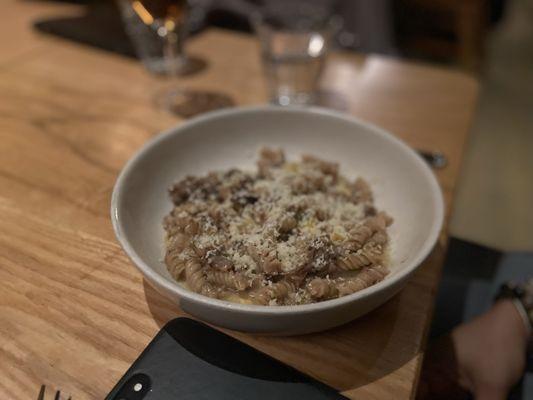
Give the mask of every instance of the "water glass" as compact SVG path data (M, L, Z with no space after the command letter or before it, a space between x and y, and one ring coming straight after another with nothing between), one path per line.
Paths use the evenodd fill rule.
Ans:
M302 3L292 7L287 6L264 9L254 15L252 21L260 41L262 62L267 81L271 103L281 105L305 105L317 103L318 97L318 83L323 70L327 53L335 27L335 19L323 9Z

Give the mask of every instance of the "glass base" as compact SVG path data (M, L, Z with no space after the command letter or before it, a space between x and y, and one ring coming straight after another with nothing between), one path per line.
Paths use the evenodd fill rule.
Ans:
M230 107L235 105L234 101L228 96L224 94L215 92L184 89L171 89L159 94L156 98L156 102L158 106L167 110L183 118L188 118L203 113L218 109Z
M316 104L317 98L316 94L304 93L299 93L295 94L284 94L278 95L272 98L271 103L282 106L291 106L289 105L298 106L312 105Z
M168 59L159 57L157 58L148 58L143 60L144 65L150 72L158 75L175 76L185 76L197 73L204 69L207 65L206 61L196 57L181 57L172 59Z
M271 99L271 104L282 106L319 106L333 109L341 111L347 111L349 108L349 102L346 96L338 92L324 90L320 90L313 93L301 93L290 95L279 95Z

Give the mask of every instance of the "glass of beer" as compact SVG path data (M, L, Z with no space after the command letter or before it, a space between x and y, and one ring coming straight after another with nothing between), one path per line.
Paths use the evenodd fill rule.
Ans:
M139 57L145 66L150 72L174 77L188 75L201 69L202 62L195 59L188 58L184 50L184 43L187 36L187 18L191 9L187 0L117 0L120 7L126 30L133 43ZM233 105L232 99L221 93L193 90L174 87L164 91L159 91L156 95L156 104L174 113L184 117L189 117L204 112Z
M127 32L133 43L139 57L147 69L153 73L171 75L179 75L186 72L187 58L184 52L184 41L187 33L186 20L189 8L186 0L118 0Z

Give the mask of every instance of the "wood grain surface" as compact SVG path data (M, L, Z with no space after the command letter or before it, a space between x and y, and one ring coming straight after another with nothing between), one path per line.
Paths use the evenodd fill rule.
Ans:
M0 371L0 399L34 399L42 382L72 395L75 400L102 399L165 322L184 313L149 287L127 258L114 238L109 217L110 194L117 174L128 158L156 133L180 122L177 118L153 106L153 98L159 90L170 85L221 91L233 97L239 105L265 103L266 93L254 38L221 30L210 30L189 41L189 52L205 59L209 66L199 74L169 82L149 75L134 61L83 46L31 33L30 20L50 12L52 5L8 0L3 7L16 23L10 23L9 33L1 27L0 52ZM287 338L255 336L236 332L228 333L335 387L352 399L408 399L414 394L448 235L444 231L438 245L404 290L385 305L357 321L323 333ZM460 168L461 157L477 95L477 83L466 75L443 69L374 56L331 55L323 83L324 89L342 95L341 102L348 112L386 128L415 147L444 151L451 164L437 174L445 195L449 213Z

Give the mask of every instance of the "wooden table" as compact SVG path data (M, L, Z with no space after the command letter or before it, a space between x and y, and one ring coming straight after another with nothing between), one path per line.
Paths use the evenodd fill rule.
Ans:
M102 399L163 324L183 312L152 290L126 257L114 237L109 217L110 193L120 168L146 140L180 120L152 105L154 90L165 82L147 74L138 62L32 32L28 23L37 16L71 9L65 6L6 0L2 10L9 16L0 28L0 375L0 399L33 399L42 383L71 394L75 400ZM437 247L402 293L372 313L352 323L324 333L288 338L263 337L231 332L236 337L341 390L348 397L360 399L408 399L415 391L447 238L444 232ZM460 168L461 157L476 99L477 82L457 72L374 56L332 55L325 75L324 86L343 93L349 101L349 112L386 128L416 148L437 149L447 153L451 165L437 174L444 191L449 213ZM264 103L266 96L257 53L257 44L252 37L212 29L190 40L189 52L204 58L210 63L204 72L177 82L183 86L222 91L234 97L239 105Z

